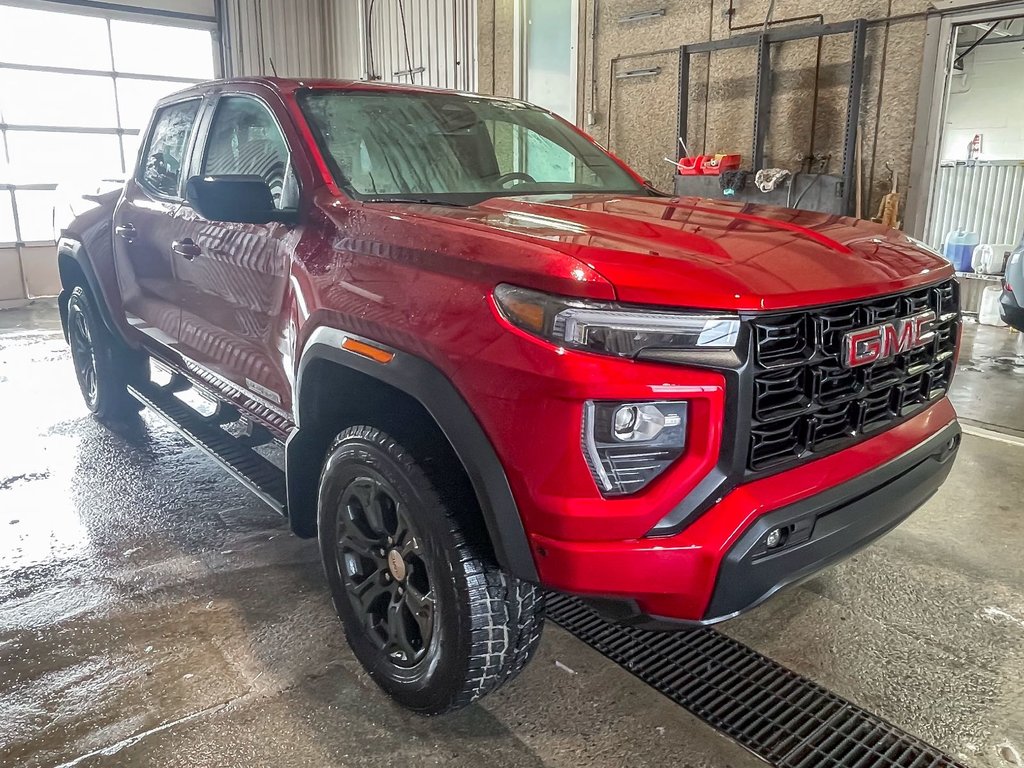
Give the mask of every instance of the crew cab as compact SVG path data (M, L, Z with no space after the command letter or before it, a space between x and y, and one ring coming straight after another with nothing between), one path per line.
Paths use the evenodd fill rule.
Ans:
M664 195L566 121L521 101L367 82L274 79L212 81L165 98L153 113L132 178L66 227L59 242L60 308L84 400L97 417L115 423L150 407L283 515L298 536L318 537L328 584L353 652L383 689L413 711L438 713L464 706L515 676L538 647L548 590L577 594L614 620L663 629L708 625L735 616L868 544L897 525L939 488L952 467L961 432L947 394L955 366L961 324L957 286L950 264L901 232L834 215ZM261 448L283 445L281 462ZM213 405L194 409L189 392Z

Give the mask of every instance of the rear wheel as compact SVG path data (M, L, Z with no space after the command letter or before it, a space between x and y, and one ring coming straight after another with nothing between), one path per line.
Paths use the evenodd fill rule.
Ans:
M319 541L333 600L353 652L377 683L402 705L426 715L460 709L515 676L531 658L539 642L543 621L543 597L538 588L506 573L468 541L458 510L449 509L420 464L398 443L380 430L365 426L346 429L335 441L324 464L319 495Z
M102 323L91 297L84 287L78 286L72 291L68 305L68 335L76 376L85 402L90 411L100 418L124 418L138 413L140 406L128 393L127 386L140 378L145 365L145 358L113 337Z

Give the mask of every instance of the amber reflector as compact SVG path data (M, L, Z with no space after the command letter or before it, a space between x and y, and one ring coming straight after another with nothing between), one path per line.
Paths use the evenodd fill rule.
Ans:
M342 343L342 348L370 359L382 364L387 364L394 358L394 354L388 351L351 338L346 338Z

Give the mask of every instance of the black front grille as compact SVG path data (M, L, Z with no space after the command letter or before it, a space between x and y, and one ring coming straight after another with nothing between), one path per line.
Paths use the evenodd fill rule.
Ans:
M959 319L958 287L954 280L937 286L861 302L778 315L758 316L751 321L754 349L752 419L747 469L753 473L773 469L840 449L917 412L944 395L952 378ZM935 311L937 318L935 338L926 345L891 359L855 368L842 366L843 337L847 332L929 311Z

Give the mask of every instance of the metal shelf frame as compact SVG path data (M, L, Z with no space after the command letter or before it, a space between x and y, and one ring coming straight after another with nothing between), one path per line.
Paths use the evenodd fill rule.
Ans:
M837 195L841 197L845 214L854 214L857 166L856 151L864 76L867 21L863 18L841 22L766 29L760 32L723 39L679 46L678 134L685 142L689 123L690 64L691 56L747 47L757 47L757 63L753 128L752 166L755 171L765 166L765 143L769 130L772 89L771 46L778 43L840 35L852 35L849 81L843 142L842 179ZM678 156L682 156L681 146Z

